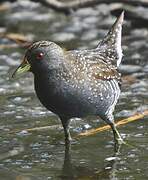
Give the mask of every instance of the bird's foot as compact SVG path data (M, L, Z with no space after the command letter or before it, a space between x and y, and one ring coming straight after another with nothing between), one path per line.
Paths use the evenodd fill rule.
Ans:
M125 144L125 141L120 137L119 137L115 139L115 143L120 144L118 145Z
M126 144L126 142L120 137L122 136L119 136L115 138L115 144L114 149L116 154L117 152L117 154L120 153L120 149L122 144Z
M115 129L114 136L115 143L119 145L123 144L127 144L125 142L118 131L116 130L118 129Z

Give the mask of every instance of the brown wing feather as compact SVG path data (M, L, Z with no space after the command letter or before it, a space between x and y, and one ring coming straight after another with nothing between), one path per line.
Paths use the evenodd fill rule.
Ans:
M110 80L115 79L120 82L121 76L119 72L118 73L117 68L114 68L116 67L110 64L111 65L109 65L103 62L99 62L101 63L96 63L92 65L93 72L93 76L97 79L106 80Z

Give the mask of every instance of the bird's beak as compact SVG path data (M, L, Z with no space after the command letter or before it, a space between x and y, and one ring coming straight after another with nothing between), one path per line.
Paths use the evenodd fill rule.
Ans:
M21 74L25 73L26 72L30 71L31 67L26 58L25 57L23 61L19 66L14 72L12 75L12 78L14 78L20 75Z

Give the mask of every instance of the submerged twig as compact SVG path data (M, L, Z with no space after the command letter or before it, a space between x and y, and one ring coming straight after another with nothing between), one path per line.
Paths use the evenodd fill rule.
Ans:
M19 129L11 131L10 133L15 133L22 132L26 133L24 132L29 132L38 131L47 130L51 129L49 130L56 129L62 127L61 125L53 125L49 126L45 126L32 128L31 128L19 130L21 129Z
M136 6L140 5L146 7L148 6L148 1L146 0L77 0L69 1L63 2L65 1L51 0L33 0L31 1L39 2L47 7L51 8L57 11L59 11L66 12L71 10L72 9L77 9L85 7L90 7L98 4L102 4L106 3L104 4L119 3L126 4Z
M148 109L140 113L137 113L130 117L120 120L116 123L116 126L120 126L136 120L139 120L143 118L148 115ZM53 125L51 126L46 126L31 128L27 129L17 130L11 131L11 133L16 133L24 131L25 133L25 131L28 132L39 131L53 129L61 128L63 126L59 125ZM94 129L86 130L88 131L78 134L77 138L78 137L87 136L90 136L100 132L105 131L111 128L109 125L107 125Z
M5 38L10 40L16 43L14 44L2 44L0 45L0 49L9 48L15 48L19 46L24 48L28 48L32 43L27 37L21 34L13 33L4 34L2 32L0 35L0 38Z
M13 48L17 48L19 46L16 44L0 44L0 49L6 49Z
M0 12L5 11L10 9L10 7L6 4L1 4L0 7Z
M119 120L116 124L116 126L120 126L128 123L133 121L141 119L148 115L148 110L145 110L145 111L141 113L137 113L132 116L128 118L122 119L124 120ZM94 129L89 130L85 132L79 134L78 136L88 136L93 135L99 132L105 131L111 128L109 125L108 125Z

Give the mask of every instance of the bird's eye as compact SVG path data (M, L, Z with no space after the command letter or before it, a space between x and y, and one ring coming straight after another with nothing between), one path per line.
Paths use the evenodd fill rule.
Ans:
M37 53L36 57L38 60L42 60L44 56L45 55L41 52Z

